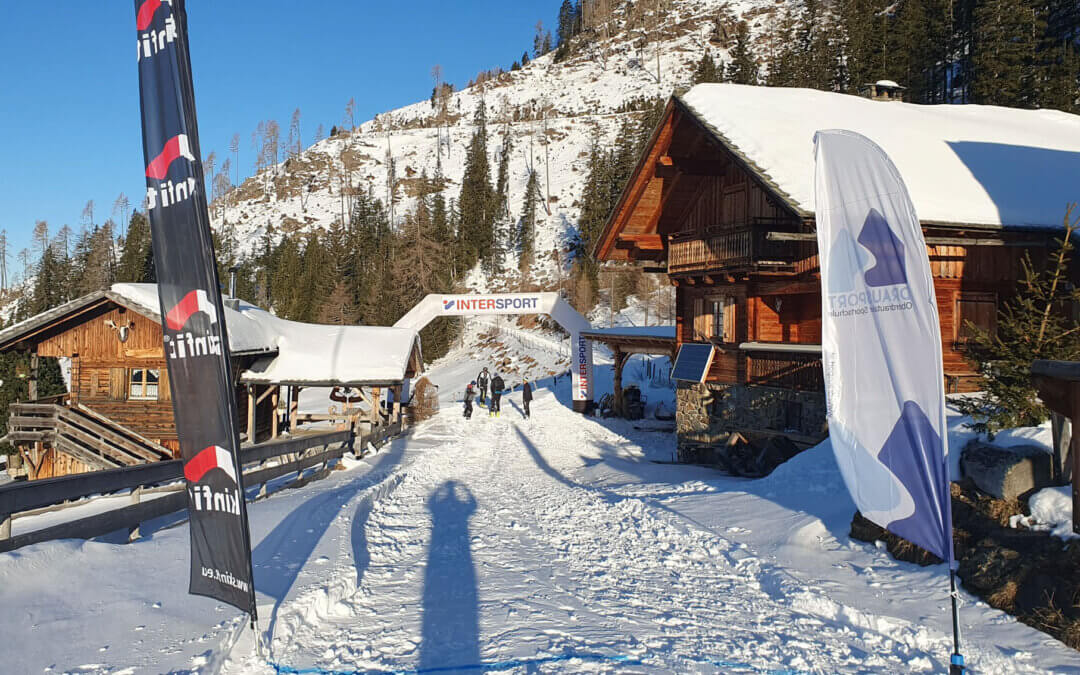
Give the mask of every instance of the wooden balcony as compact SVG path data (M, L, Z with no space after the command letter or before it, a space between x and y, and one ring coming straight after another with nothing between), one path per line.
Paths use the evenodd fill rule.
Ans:
M800 391L817 392L824 392L824 378L820 355L762 351L747 352L747 379L749 384L777 387Z
M764 270L782 272L795 272L795 263L801 252L798 242L770 240L768 234L779 229L777 223L769 222L743 226L735 228L718 228L706 231L704 235L697 233L680 233L671 235L669 242L667 270L671 273L747 270Z

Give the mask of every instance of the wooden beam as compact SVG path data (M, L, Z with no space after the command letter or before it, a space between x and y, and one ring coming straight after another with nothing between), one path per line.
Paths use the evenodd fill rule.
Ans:
M776 282L759 282L755 284L752 289L756 295L780 295L820 293L820 281L778 281Z
M290 433L295 433L297 426L298 400L301 387L297 386L293 386L289 388L290 394L289 399L289 419Z
M269 396L274 392L274 387L268 387L263 393L258 396L256 403L261 403Z
M624 417L623 402L623 395L622 380L623 368L629 356L616 347L613 351L614 369L613 384L614 411L617 416Z
M933 246L992 246L1015 247L1045 247L1051 244L1050 239L1036 240L1009 240L983 237L977 238L951 237L940 237L930 236L925 238L925 244ZM768 232L765 238L771 241L817 242L817 233Z
M376 387L372 387L370 390L369 405L371 406L370 415L370 421L373 428L379 424L379 416L380 388Z
M280 385L275 385L273 388L273 393L271 399L273 412L272 413L271 439L277 439L278 435L279 422L278 415L278 409L280 397Z
M672 157L667 155L659 157L655 169L656 175L660 175L661 171L668 172L672 170L676 173L695 176L715 176L722 175L726 168L726 162L715 160L704 160L692 158Z
M39 364L39 359L36 344L30 358L30 372L28 384L28 393L30 402L38 400L38 386Z
M646 233L642 234L619 234L616 244L616 247L620 249L626 249L663 250L663 240L661 235L653 233Z
M597 259L602 260L606 259L609 251L613 248L613 240L631 212L635 209L653 174L648 168L651 157L657 157L666 150L670 143L677 123L681 116L675 114L675 110L669 106L663 120L654 133L645 153L620 198L613 215L605 225L596 254Z
M248 393L247 426L247 438L249 443L255 443L255 419L256 399L253 385L247 385Z

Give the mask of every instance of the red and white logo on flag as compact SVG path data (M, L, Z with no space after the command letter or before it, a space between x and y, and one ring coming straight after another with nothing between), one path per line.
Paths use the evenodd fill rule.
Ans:
M200 312L205 314L210 318L211 324L216 323L218 319L215 307L204 290L198 289L186 294L182 300L166 314L166 323L169 328L175 331L182 330L193 315Z
M152 178L160 180L166 177L172 163L181 157L193 162L196 159L191 149L187 134L178 134L167 141L162 150L150 163L146 169L146 176Z
M238 483L236 469L230 452L224 448L216 445L212 445L205 448L189 460L184 466L184 474L186 479L193 483L199 482L208 472L215 468L223 470L231 479L234 483Z

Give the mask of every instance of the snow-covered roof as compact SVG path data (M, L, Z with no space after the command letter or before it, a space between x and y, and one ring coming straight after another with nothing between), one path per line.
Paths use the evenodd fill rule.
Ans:
M796 210L806 216L814 214L814 134L821 129L846 129L868 136L886 151L904 179L921 221L931 223L1018 227L1061 227L1066 205L1080 198L1080 116L1052 110L1025 110L973 105L923 105L895 102L886 104L854 96L804 89L759 87L730 84L700 84L679 98L685 107Z
M251 368L240 373L240 382L255 383L340 385L385 384L403 381L408 370L413 351L419 349L418 333L410 329L368 326L345 326L310 324L282 319L259 307L241 300L225 306L226 324L233 353L269 352L273 354L259 359ZM132 303L147 307L157 307L157 288L155 284L113 284L112 291Z
M277 347L273 335L269 333L257 313L270 314L259 308L241 301L237 309L226 303L225 310L226 324L231 352L236 355L275 351ZM113 285L107 295L124 305L160 322L157 285L150 283L118 283Z
M673 324L663 326L624 326L605 328L595 328L583 331L579 334L588 337L594 337L598 338L609 337L637 338L646 339L663 339L676 340L676 328Z
M230 298L225 305L225 318L231 352L235 355L265 355L240 374L240 381L250 383L324 385L386 385L404 381L415 355L415 366L421 366L419 334L413 329L366 326L341 326L309 324L282 319L255 305ZM160 321L157 284L139 283L119 283L104 291L95 292L28 319L0 332L0 346L22 339L36 329L72 315L100 301L109 300L156 321Z
M261 309L259 319L273 335L278 352L275 356L262 358L240 374L240 381L250 383L300 384L317 385L386 385L404 381L415 350L419 361L419 340L417 332L413 329L371 326L342 326L307 324L279 319Z
M881 79L883 80L878 80L875 84L880 87L899 88L904 88L895 81L886 79Z

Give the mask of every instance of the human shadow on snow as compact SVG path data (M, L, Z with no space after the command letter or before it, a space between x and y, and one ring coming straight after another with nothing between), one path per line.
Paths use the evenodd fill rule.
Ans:
M472 558L469 519L477 509L477 502L467 487L452 479L441 484L430 496L427 503L432 519L432 530L424 579L422 631L419 670L478 664L480 656L477 576Z

